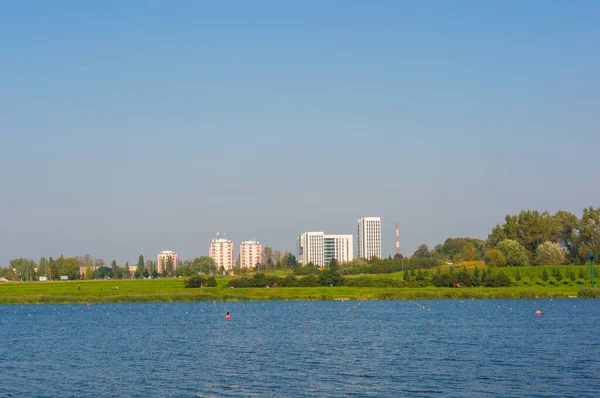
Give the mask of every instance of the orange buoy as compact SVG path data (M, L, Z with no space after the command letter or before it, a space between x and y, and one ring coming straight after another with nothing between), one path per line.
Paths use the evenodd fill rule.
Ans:
M179 324L182 325L182 322L180 320Z
M541 316L542 314L543 313L539 310L537 310L535 314L538 316Z

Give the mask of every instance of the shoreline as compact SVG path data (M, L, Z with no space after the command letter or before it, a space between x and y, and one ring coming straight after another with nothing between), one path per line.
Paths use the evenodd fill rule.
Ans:
M0 305L21 304L83 304L153 302L208 302L212 301L227 302L262 301L350 300L454 300L477 299L525 299L548 298L582 298L578 291L573 289L518 287L488 288L477 287L471 288L354 288L350 287L286 288L249 288L239 289L219 288L187 289L175 292L133 292L128 289L101 291L90 294L85 287L79 292L47 292L35 294L26 294L15 289L14 294L1 294Z

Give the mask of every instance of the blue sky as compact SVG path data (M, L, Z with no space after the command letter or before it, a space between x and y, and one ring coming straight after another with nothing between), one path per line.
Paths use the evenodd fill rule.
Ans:
M309 230L355 234L358 216L382 216L384 255L394 254L394 223L401 223L402 251L410 255L421 242L433 246L449 237L466 236L483 238L507 214L525 209L568 210L580 215L583 207L600 205L600 164L597 157L600 131L600 52L600 4L594 1L542 2L264 1L242 2L158 1L102 2L56 1L17 1L0 3L0 185L0 265L6 265L11 258L87 254L121 263L135 261L140 253L152 259L159 250L173 249L186 259L206 254L210 240L220 231L236 242L252 238L277 249L294 251L297 234Z

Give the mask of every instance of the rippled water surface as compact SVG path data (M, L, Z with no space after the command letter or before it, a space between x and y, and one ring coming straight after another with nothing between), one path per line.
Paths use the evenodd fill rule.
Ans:
M36 397L98 397L311 396L435 396L444 397L517 396L600 397L600 300L565 299L561 300L535 300L306 302L230 303L171 303L99 305L54 305L0 306L0 396ZM228 310L232 316L231 321L223 318ZM543 316L534 315L539 308Z

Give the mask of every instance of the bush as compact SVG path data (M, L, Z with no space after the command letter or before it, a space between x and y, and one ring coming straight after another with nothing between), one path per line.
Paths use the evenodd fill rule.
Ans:
M290 276L292 275L285 277L281 282L281 286L284 287L294 287L298 286L299 281L297 280L299 279L294 276Z
M565 251L561 248L559 244L547 241L538 246L536 250L535 259L536 265L562 265L565 260Z
M298 287L315 287L319 286L319 280L320 279L315 276L311 275L299 279L298 283Z
M490 249L492 250L487 251L484 257L488 266L493 267L502 267L506 266L506 257L501 251L497 249Z
M524 266L528 265L528 258L527 253L524 247L514 240L509 239L505 239L498 244L498 248L506 258L506 265L511 266Z
M293 272L295 276L296 275L302 276L303 275L316 275L320 273L319 268L316 267L311 263L308 264L300 267L296 267Z
M437 273L433 275L432 280L432 284L437 287L451 287L453 283L454 279L453 276L447 273Z
M510 280L508 276L502 272L499 272L501 273L487 275L487 276L484 282L484 286L487 287L507 287L511 285L511 284Z
M200 288L201 286L208 287L216 287L217 283L214 276L206 276L196 275L184 281L184 288Z
M319 277L319 284L322 286L341 286L344 284L344 280L342 276L338 272L333 269L327 269L320 272Z

